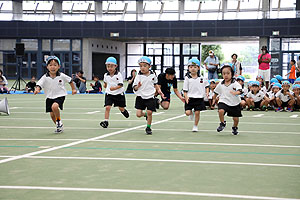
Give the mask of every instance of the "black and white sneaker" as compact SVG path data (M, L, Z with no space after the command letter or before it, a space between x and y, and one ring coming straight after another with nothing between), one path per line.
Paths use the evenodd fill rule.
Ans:
M238 131L238 127L232 127L232 134L234 135L238 135L239 134Z
M217 127L217 132L219 132L223 131L226 126L226 121L223 122L225 123L221 122L220 124L218 128Z
M120 113L122 113L124 117L129 118L129 114L127 110L126 109L122 112Z
M147 135L152 135L152 131L151 128L147 127L145 130Z
M56 128L55 133L62 133L63 131L63 123L60 121L56 121Z
M109 124L108 125L108 121L102 121L101 123L100 121L100 126L104 127L102 128L107 128Z

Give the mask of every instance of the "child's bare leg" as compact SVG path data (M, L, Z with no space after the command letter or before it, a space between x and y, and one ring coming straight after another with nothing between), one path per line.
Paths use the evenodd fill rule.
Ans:
M288 104L289 107L293 108L294 104L295 104L295 100L291 99Z
M140 117L144 117L145 116L145 112L144 114L143 110L137 109L136 114L136 116L140 118Z
M55 102L55 103L52 104L52 108L51 106L55 119L55 121L60 120L60 117L59 104Z
M125 110L125 108L123 107L119 107L119 110L122 112L126 111Z
M279 107L281 107L282 103L282 102L277 96L276 101L276 102Z
M218 110L220 122L224 123L224 117L225 111L223 109L219 109L221 110Z
M50 112L50 116L52 120L54 123L55 125L56 123L56 118L53 112Z
M192 110L186 110L185 112L186 116L188 116L192 115Z
M195 124L197 127L200 119L200 111L195 111Z
M108 120L109 119L109 115L111 108L111 106L106 106L105 109L105 120Z
M147 110L147 125L151 125L152 121L152 111L151 110Z
M233 123L234 121L233 126L234 127L238 127L239 119L239 117L233 117Z

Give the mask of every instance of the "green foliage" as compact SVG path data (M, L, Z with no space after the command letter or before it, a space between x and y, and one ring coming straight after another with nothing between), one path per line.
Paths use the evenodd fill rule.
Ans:
M249 74L244 74L242 75L246 78L244 79L251 79L251 75Z
M259 53L258 49L254 46L246 46L241 52L238 58L238 59L242 64L242 66L254 66L258 65L258 63L257 58Z
M201 62L203 63L207 56L208 58L209 54L209 50L213 50L216 57L217 56L219 58L220 64L224 62L224 54L223 54L221 45L202 45L201 56Z

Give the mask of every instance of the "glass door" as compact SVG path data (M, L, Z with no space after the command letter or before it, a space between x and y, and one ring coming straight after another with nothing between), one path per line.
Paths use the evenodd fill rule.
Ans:
M282 75L284 79L285 79L289 78L285 75L290 71L291 67L290 62L293 58L296 62L299 60L300 52L285 52L283 53L282 68Z

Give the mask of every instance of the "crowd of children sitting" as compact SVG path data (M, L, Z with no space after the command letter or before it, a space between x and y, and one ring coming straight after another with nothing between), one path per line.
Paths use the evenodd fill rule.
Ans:
M257 76L255 81L249 81L246 87L245 82L245 78L240 75L235 78L238 83L242 86L243 92L241 95L241 101L240 105L242 109L246 109L250 111L261 110L263 111L274 110L277 112L286 111L290 112L300 110L300 77L294 80L292 86L289 81L283 81L283 79L280 75L276 75L275 78L270 79L270 86L268 89L264 84L264 76ZM209 81L209 87L210 89L209 96L204 99L205 103L210 109L214 109L215 105L212 102L212 96L216 87L219 82L219 79L213 79ZM218 97L216 102L218 102Z

